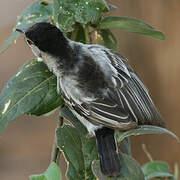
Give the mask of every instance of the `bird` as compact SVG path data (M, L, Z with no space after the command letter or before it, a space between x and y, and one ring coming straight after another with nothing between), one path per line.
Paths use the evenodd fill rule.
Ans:
M122 168L120 162L118 154L118 150L115 139L115 133L118 131L126 131L137 128L140 125L149 125L164 126L164 121L154 104L145 85L128 63L127 59L116 52L101 45L93 44L86 44L70 40L66 36L58 27L47 22L39 22L26 29L16 29L16 31L24 34L26 42L36 57L44 62L50 71L54 73L57 78L57 92L60 93L65 102L66 105L83 125L86 127L89 133L96 137L97 149L100 161L100 165L102 173L107 176L119 176Z

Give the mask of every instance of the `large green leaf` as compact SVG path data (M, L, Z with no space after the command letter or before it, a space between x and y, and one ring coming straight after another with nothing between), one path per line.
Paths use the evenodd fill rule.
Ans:
M63 102L61 99L60 95L57 94L56 89L56 77L49 71L47 67L43 62L39 62L35 60L31 60L21 67L15 76L11 78L4 89L0 95L0 132L3 131L9 122L16 119L23 114L29 114L40 115L45 114L60 106Z
M132 32L145 35L150 36L154 38L164 40L165 38L164 34L161 32L157 30L151 26L144 22L136 19L125 17L106 17L101 21L97 27L97 28L104 29L115 28L120 29L126 31Z
M164 162L158 161L152 161L154 162L150 162L146 164L142 167L142 170L145 176L145 180L148 180L153 178L168 177L173 177L173 175L170 169L169 168L168 164Z
M57 132L57 143L61 150L63 150L65 157L68 162L68 167L67 176L69 180L79 179L88 180L95 180L95 178L91 170L91 164L94 159L97 159L96 143L94 138L86 138L86 136L81 136L78 130L78 129L68 125L64 125L63 127L58 129Z
M53 13L54 19L57 24L56 25L62 29L64 31L71 31L73 30L73 26L75 23L76 22L83 24L92 23L96 23L100 19L102 11L104 10L105 6L105 4L99 0L100 1L86 0L87 1L81 0L53 0Z
M121 166L121 171L120 176L116 177L108 177L102 174L100 168L100 164L99 160L97 160L93 161L92 166L92 168L93 172L98 179L99 180L144 180L144 176L140 166L132 157L128 155L123 153L119 153L120 160Z
M116 134L117 135L116 137L118 142L121 142L124 138L134 135L134 136L138 135L147 134L168 134L175 138L179 143L179 138L172 132L166 129L160 127L148 125L142 125L140 126L136 129L125 131L121 131Z
M70 14L69 10L67 12L64 8L65 1L57 0L53 0L53 13L54 21L57 27L59 27L62 31L66 31L68 32L73 30L72 24L73 26L75 23L74 17L73 14ZM72 8L70 7L75 5L70 4L72 5L67 9L70 9ZM69 3L67 0L67 7Z
M12 33L9 39L5 42L3 47L1 51L0 52L1 52L5 51L10 44L19 36L19 32L16 32L16 28L22 29L26 29L32 25L33 24L39 22L45 22L49 21L51 16L52 16L52 3L45 3L45 1L39 0L37 0L30 6L25 10L23 12L17 20L16 25L13 29Z
M68 119L75 127L69 126L70 125L65 125L61 128L58 129L56 133L57 137L57 144L64 153L65 157L68 162L68 167L67 176L69 180L79 179L80 180L94 180L96 179L93 174L91 168L91 164L93 160L98 158L97 153L96 146L96 142L94 137L89 138L86 136L87 132L83 125L75 118L69 109L65 107L61 111L61 115Z
M32 175L30 176L30 180L62 180L62 178L61 174L60 169L57 165L56 163L52 162L48 168L43 174L37 175Z

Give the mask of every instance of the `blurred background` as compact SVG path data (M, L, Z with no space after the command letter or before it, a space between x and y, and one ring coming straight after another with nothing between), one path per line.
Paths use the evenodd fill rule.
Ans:
M113 4L117 5L118 9L112 11L111 15L125 16L137 18L142 20L152 25L166 34L166 40L162 41L131 33L120 31L115 31L119 41L119 53L128 58L130 63L145 83L148 88L153 99L156 105L165 119L167 128L175 133L180 137L180 86L178 82L180 75L180 25L179 20L180 16L179 12L180 8L180 4L179 0L153 0L149 1L141 0L108 0ZM57 113L49 117L24 116L10 123L8 127L4 133L0 134L0 180L27 180L29 175L43 172L48 166L50 158L51 148L53 142L57 117ZM160 160L168 162L172 170L177 162L180 166L180 145L172 138L167 135L145 135L132 138L132 149L134 158L143 164L149 160L142 149L142 144L146 144L147 148L154 160ZM19 67L33 56L29 48L25 45L23 37L20 37L16 43L12 44L6 52L0 55L0 92L8 81L17 71ZM17 15L20 15L23 9L33 2L33 0L5 0L1 1L0 12L0 46L1 48L5 40L9 38L11 31L15 24ZM61 169L66 170L62 162Z

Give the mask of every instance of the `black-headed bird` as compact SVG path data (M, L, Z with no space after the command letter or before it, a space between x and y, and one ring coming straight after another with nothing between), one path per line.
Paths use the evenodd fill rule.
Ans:
M91 134L95 135L97 143L98 151L102 173L108 176L119 176L121 168L114 135L116 130L128 130L136 128L138 125L147 124L162 126L163 122L162 118L152 101L146 88L140 79L127 62L127 60L123 57L109 49L100 45L78 43L68 39L62 31L55 26L45 22L41 22L33 25L25 31L17 29L17 31L24 33L26 41L29 46L37 57L42 59L44 63L48 66L49 70L53 72L57 77L57 90L60 91L65 103L73 113L87 129Z

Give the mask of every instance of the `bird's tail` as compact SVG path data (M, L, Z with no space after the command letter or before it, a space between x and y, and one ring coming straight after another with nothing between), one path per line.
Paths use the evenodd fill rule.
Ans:
M117 152L116 149L116 145L114 135L114 131L115 130L104 127L95 131L97 143L99 157L100 159L100 164L102 173L107 176L116 176L120 175L120 170L121 170L119 157Z

